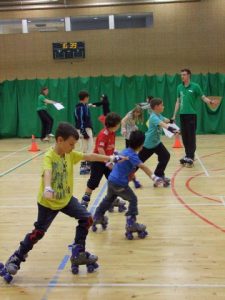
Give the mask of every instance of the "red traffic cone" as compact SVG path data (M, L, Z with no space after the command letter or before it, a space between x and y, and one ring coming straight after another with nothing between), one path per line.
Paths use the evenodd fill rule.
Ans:
M40 151L40 149L38 147L37 143L35 141L35 137L36 136L32 135L32 140L30 149L28 149L28 151L35 152Z
M176 148L183 148L182 143L181 143L179 134L176 134L175 137L175 141L173 146L171 147Z

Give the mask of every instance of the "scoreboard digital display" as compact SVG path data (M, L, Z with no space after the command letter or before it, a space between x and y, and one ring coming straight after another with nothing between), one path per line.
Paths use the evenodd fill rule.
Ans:
M70 59L81 58L85 58L85 43L80 41L81 42L64 42L54 43L52 44L53 50L53 58L56 59Z

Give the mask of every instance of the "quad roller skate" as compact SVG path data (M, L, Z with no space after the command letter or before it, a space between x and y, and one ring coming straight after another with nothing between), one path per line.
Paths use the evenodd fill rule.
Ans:
M87 208L89 204L90 200L90 195L86 193L85 194L82 198L81 203L81 205Z
M170 184L170 179L164 176L160 177L158 177L154 180L153 187L161 187L159 186L168 187Z
M92 231L95 232L97 231L97 226L95 225L99 224L101 225L103 230L106 230L108 223L108 217L106 216L94 216L93 224L92 227Z
M144 238L148 235L148 232L146 230L146 225L142 224L136 222L136 217L132 216L128 216L130 217L127 217L126 230L125 235L128 240L133 240L133 233L136 232L137 232L139 238L143 239Z
M70 259L71 263L71 270L73 274L78 274L79 272L79 266L82 265L86 265L87 269L87 272L90 273L94 272L99 266L96 262L97 262L98 258L98 256L92 254L86 251L85 251L83 246L78 244L74 244L73 246L72 244L72 254Z
M162 177L163 181L163 187L167 187L170 186L170 182L171 182L170 178L169 178L165 176Z
M90 169L91 168L87 167L86 161L82 162L81 161L80 170L80 175L86 175L90 173Z
M194 160L190 158L185 157L181 159L180 160L180 164L186 167L190 168L194 166L194 164L193 166Z
M26 255L21 259L16 251L8 260L5 264L0 263L0 276L3 277L6 282L9 283L12 281L13 277L13 275L17 275L16 274L20 268L20 265L22 261L25 261L25 258L28 256Z
M126 201L121 198L122 197L117 197L114 201L109 209L109 212L114 212L114 207L118 207L118 212L122 212L126 211L127 207L126 209Z

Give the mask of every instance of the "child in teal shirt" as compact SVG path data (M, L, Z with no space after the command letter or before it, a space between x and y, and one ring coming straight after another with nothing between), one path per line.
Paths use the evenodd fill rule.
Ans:
M162 127L174 133L178 131L171 126L170 125L171 120L166 118L160 114L164 111L164 107L162 99L157 98L153 98L150 102L150 107L152 112L149 118L149 127L145 135L145 139L144 144L142 149L139 153L139 157L142 162L144 162L155 153L158 157L158 162L154 174L158 177L162 177L164 186L168 186L170 183L170 179L165 176L165 170L170 158L170 154L166 148L161 141Z

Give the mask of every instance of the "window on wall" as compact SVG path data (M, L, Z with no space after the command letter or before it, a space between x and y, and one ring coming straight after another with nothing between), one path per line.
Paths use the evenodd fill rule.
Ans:
M65 22L64 18L55 18L51 19L43 18L40 19L36 18L38 19L28 19L28 32L53 32L64 31L65 29L65 27L64 22Z
M143 28L148 27L148 28L153 26L153 14L151 13L147 13L149 14L129 14L119 15L115 15L114 18L115 29L124 28Z
M71 17L71 29L72 31L81 30L92 30L105 29L109 29L109 17L107 16L102 15L100 16L91 16L75 17Z
M5 34L18 33L22 33L22 20L0 20L0 34Z
M66 17L66 23L65 21L65 17L59 18L35 18L23 20L25 29L22 29L22 20L0 20L0 34L20 33L41 32L54 32L88 30L115 29L128 28L149 28L153 26L153 13L139 13L140 14L104 15L85 16L73 17Z

